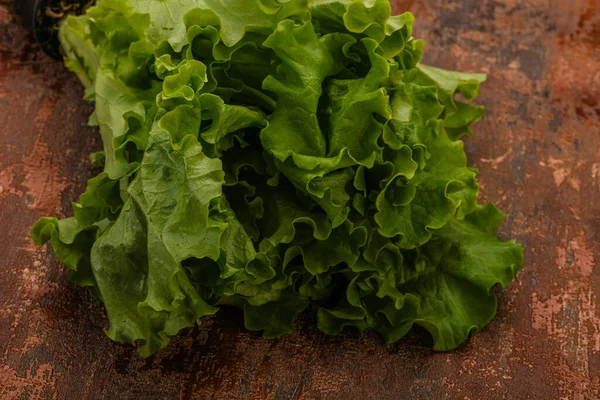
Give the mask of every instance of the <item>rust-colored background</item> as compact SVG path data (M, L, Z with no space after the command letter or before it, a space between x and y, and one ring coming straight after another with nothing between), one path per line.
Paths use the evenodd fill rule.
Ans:
M600 270L595 263L600 259L600 0L397 0L396 11L412 10L417 19L415 35L427 39L426 63L446 68L489 73L480 101L488 107L487 118L476 126L477 137L466 141L471 163L481 169L483 201L492 200L511 216L502 226L502 237L513 237L526 245L526 266L515 283L499 295L499 315L489 326L458 351L436 354L426 348L417 334L387 350L373 333L362 337L351 330L336 338L318 333L310 316L299 319L296 333L277 340L266 340L244 330L240 313L226 310L200 327L184 332L164 351L150 360L141 360L132 348L113 343L101 333L106 321L101 307L93 304L86 292L69 283L49 250L36 248L27 235L28 228L40 216L70 214L70 202L76 199L93 173L87 154L100 146L97 132L85 125L91 107L83 102L81 85L64 67L41 54L11 14L8 0L0 0L0 399L456 399L599 399L600 386Z

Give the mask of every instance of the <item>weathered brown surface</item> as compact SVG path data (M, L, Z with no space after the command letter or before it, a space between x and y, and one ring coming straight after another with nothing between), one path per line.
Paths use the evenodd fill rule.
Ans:
M417 17L416 35L428 40L426 62L437 66L490 73L480 101L488 107L488 117L476 127L477 136L466 143L471 163L480 168L484 200L496 201L511 216L502 227L503 237L515 237L526 245L526 267L513 287L500 293L498 318L460 350L439 355L429 351L416 335L388 350L374 334L361 337L350 331L337 338L319 334L309 316L297 322L297 333L271 342L243 330L240 313L227 311L175 339L170 347L151 360L141 360L132 348L112 343L101 331L106 322L102 311L84 291L69 284L49 250L36 248L27 237L29 227L39 216L67 214L92 172L86 154L99 147L98 134L85 123L91 108L83 103L81 86L62 66L40 54L13 20L5 0L0 2L0 399L504 399L596 399L600 397L600 317L599 313L600 271L595 262L600 258L600 0L407 0L397 2L397 10L411 10Z

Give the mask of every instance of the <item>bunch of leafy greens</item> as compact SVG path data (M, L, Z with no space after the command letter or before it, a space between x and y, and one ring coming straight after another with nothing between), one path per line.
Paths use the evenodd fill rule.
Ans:
M32 236L39 245L49 241L72 282L85 287L105 305L111 325L106 334L115 341L136 343L142 356L149 356L167 345L170 337L226 304L242 308L246 327L272 338L292 332L294 317L309 307L315 310L320 330L337 335L345 326L377 330L388 344L400 340L416 323L430 332L436 350L454 349L493 318L497 300L490 290L495 284L508 285L522 265L522 246L497 240L496 229L504 216L492 205L478 206L477 170L468 167L461 135L471 135L470 125L481 118L485 109L454 100L456 92L469 101L477 96L485 75L449 72L419 64L424 44L412 38L412 14L392 16L389 0L101 0L83 16L66 18L59 32L67 66L78 75L86 88L85 98L96 103L91 122L100 128L104 145L102 173L92 179L69 219L42 218L32 229Z

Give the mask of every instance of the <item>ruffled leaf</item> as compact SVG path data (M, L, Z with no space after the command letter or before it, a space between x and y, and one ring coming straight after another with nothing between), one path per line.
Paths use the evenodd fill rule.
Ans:
M93 156L94 165L105 169L88 183L87 189L73 206L74 218L42 218L30 231L37 244L50 243L72 282L84 287L107 308L110 325L106 332L113 340L137 344L141 356L149 356L167 345L170 337L226 304L242 308L246 327L272 339L292 331L295 317L309 307L316 309L319 329L335 335L347 326L378 331L388 344L399 340L417 323L431 333L436 351L454 349L493 318L496 300L489 290L497 283L508 286L523 263L521 246L496 239L496 229L503 216L493 205L477 206L477 171L468 166L461 135L472 135L471 126L483 117L484 108L454 100L456 93L471 101L477 96L486 75L457 73L420 65L424 43L411 37L414 18L410 12L393 17L388 0L99 0L84 15L63 20L59 34L67 66L78 75L96 109L88 123L100 128L105 150Z

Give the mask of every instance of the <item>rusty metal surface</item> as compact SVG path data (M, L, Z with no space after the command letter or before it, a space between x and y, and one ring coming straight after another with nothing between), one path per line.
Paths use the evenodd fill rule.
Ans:
M426 63L453 69L490 73L480 101L488 107L487 118L476 127L477 136L466 143L471 163L480 168L484 200L496 201L511 217L502 225L502 237L515 237L526 245L526 267L509 290L500 292L498 318L457 352L435 354L415 335L387 350L375 335L360 336L351 330L336 338L318 333L309 315L298 320L296 333L270 342L244 330L240 313L230 309L177 337L170 347L151 360L141 360L132 348L112 343L101 331L107 323L102 311L85 292L69 283L49 250L36 248L27 237L28 228L41 215L68 215L71 201L77 198L92 173L86 154L99 147L98 133L85 125L90 108L81 101L82 89L73 76L37 50L9 12L8 0L0 0L0 399L480 399L596 399L600 397L600 269L596 266L600 256L600 0L405 0L396 2L396 10L410 10L417 16L416 35L428 40Z

